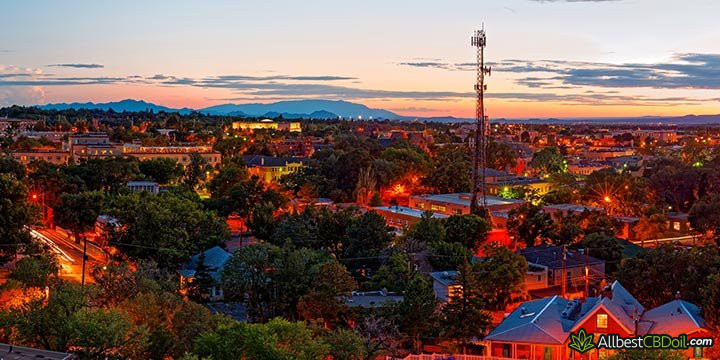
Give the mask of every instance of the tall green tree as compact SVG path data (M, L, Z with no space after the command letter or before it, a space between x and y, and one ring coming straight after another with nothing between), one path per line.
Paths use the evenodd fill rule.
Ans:
M508 215L507 228L509 234L515 241L525 243L528 247L533 246L537 243L545 240L550 239L554 236L554 223L550 215L544 212L541 207L528 203L511 210Z
M486 241L492 225L485 219L476 215L453 215L446 219L444 224L445 232L445 241L453 243L460 243L470 250L475 250Z
M78 243L84 238L84 233L93 229L98 216L100 215L104 197L104 193L97 191L91 191L74 194L63 194L61 197L61 205L55 209L54 218L56 223L62 227L66 228L72 232L75 238L75 242Z
M0 245L0 263L8 262L17 252L20 246L27 244L31 241L29 231L25 226L33 224L36 220L39 213L39 208L28 202L28 191L26 186L12 175L2 173L0 177L0 216Z
M422 352L422 339L436 327L436 315L435 313L438 302L436 298L430 282L422 274L416 274L408 284L404 293L403 301L397 305L397 310L399 317L400 331L405 334L411 339L413 346L413 350L417 352Z

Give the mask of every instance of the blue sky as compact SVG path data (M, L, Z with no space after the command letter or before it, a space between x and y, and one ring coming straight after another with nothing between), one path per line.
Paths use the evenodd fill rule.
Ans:
M44 1L3 1L3 21L0 25L0 105L76 101L109 101L135 97L170 106L202 107L227 102L265 102L283 99L310 98L346 99L407 114L472 116L472 70L465 64L474 60L474 55L468 36L484 22L488 35L487 59L495 66L489 81L488 113L495 117L667 115L691 113L720 113L720 28L716 21L720 3L715 0L672 1L668 0L548 1L519 0L423 1Z

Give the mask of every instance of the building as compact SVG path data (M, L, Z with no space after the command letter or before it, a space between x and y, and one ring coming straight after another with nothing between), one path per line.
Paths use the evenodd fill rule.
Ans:
M433 281L433 290L435 295L438 300L444 303L450 301L454 298L462 294L462 285L459 284L456 279L458 271L450 271L432 272L429 274Z
M355 307L374 308L402 302L404 299L403 295L385 291L387 290L381 290L379 291L369 291L365 292L353 291L350 297L345 298L345 304L351 307Z
M448 194L435 194L413 195L409 199L409 207L421 210L428 210L437 213L448 215L461 215L470 214L472 193L450 193ZM507 211L519 207L525 202L521 200L507 199L501 198L494 196L486 196L487 207L490 212L497 211Z
M534 246L519 250L519 254L525 258L527 262L547 268L547 282L545 287L537 287L537 289L550 289L551 292L557 292L562 286L563 276L565 279L567 289L574 291L584 288L586 272L584 268L588 267L588 274L592 280L592 284L596 283L595 279L600 279L604 278L605 272L605 261L591 256L587 256L581 251L569 249L564 249L560 246L556 246L545 244ZM530 296L537 296L546 292L529 292ZM565 269L565 274L563 275L563 269Z
M682 233L691 233L692 229L691 225L688 219L688 213L678 212L666 212L667 222L667 229L670 230Z
M257 176L262 180L267 183L275 182L283 176L291 174L299 171L306 166L308 159L306 158L292 157L276 157L260 155L245 155L243 159L251 174Z
M143 191L147 191L156 194L160 192L160 188L157 182L151 181L130 181L126 184L128 189L138 192Z
M196 270L204 254L203 264L208 270L215 283L210 290L208 296L210 300L215 300L222 299L223 295L223 289L219 286L221 274L226 264L230 259L232 255L220 247L216 246L212 248L191 257L190 261L183 265L183 269L178 271L180 278L181 289L187 289L188 285L194 281L196 274Z
M578 163L576 164L568 164L567 168L568 172L574 175L582 175L587 176L594 172L606 169L610 166L602 164L596 163Z
M559 296L555 296L524 302L485 337L487 348L487 355L501 358L524 359L604 359L614 354L614 350L594 348L583 354L577 353L568 347L571 333L575 333L582 329L596 337L601 334L617 334L622 337L630 337L649 334L667 334L671 336L686 334L689 338L710 336L710 332L700 314L700 310L696 305L678 299L647 311L619 282L615 281L597 297L570 300ZM704 348L691 348L683 352L689 358L702 358Z
M421 210L403 206L381 206L371 208L384 218L388 226L390 226L401 229L408 227L419 221L427 210ZM432 215L433 218L443 219L448 217L448 215L433 212Z
M12 130L16 129L20 131L25 131L33 129L38 121L37 120L25 119L4 118L0 118L0 131L5 131Z
M555 217L555 214L561 214L565 216L571 213L580 214L587 212L599 212L604 214L606 212L604 208L592 206L573 204L553 204L551 205L547 205L542 208L543 211Z
M51 351L0 343L0 359L5 360L36 360L40 359L49 360L67 360L78 359L78 357L72 354L68 353Z
M486 185L487 193L491 195L497 196L512 190L525 189L537 192L538 195L545 195L551 190L552 184L548 181L540 178L530 177L513 177L515 178L506 179L495 182L487 183Z
M235 130L248 130L252 131L257 130L273 130L293 132L302 132L301 122L276 122L270 119L264 119L260 121L236 121L232 123L232 128Z
M71 157L69 152L61 150L12 150L12 157L17 161L25 165L29 164L33 161L45 161L57 165L62 165L67 164Z
M122 156L132 156L140 160L161 159L171 159L184 166L190 165L191 155L195 153L199 154L206 163L212 166L219 165L222 161L222 157L219 152L212 150L212 146L145 146L134 144L124 144L122 147Z
M642 130L638 129L638 130L632 132L633 136L638 137L642 143L649 138L656 141L662 141L666 143L676 143L678 140L678 136L677 131L673 130Z

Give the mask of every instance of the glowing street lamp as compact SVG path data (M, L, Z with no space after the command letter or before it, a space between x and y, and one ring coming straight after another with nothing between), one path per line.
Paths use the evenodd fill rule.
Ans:
M605 196L603 200L608 203L612 202L611 201L611 198L609 196Z

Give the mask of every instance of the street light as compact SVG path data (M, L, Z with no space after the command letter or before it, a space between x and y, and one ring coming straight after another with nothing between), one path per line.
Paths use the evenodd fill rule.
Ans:
M609 196L605 196L604 199L605 202L609 203L611 202L611 198Z

